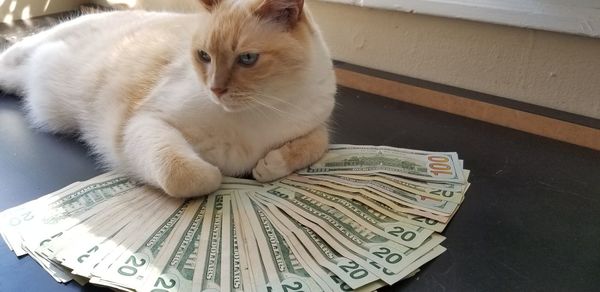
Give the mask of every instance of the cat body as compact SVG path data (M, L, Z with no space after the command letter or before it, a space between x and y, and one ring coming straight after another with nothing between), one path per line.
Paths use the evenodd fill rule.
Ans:
M51 132L78 132L108 168L120 171L163 189L170 195L184 197L206 194L218 188L222 175L234 176L252 172L258 180L267 181L281 177L316 160L325 151L328 141L326 123L334 106L335 80L329 55L318 30L300 0L266 0L262 2L233 3L227 4L206 0L203 4L209 9L193 14L135 11L120 11L88 15L66 22L14 45L0 55L0 88L23 95L30 120L36 126Z

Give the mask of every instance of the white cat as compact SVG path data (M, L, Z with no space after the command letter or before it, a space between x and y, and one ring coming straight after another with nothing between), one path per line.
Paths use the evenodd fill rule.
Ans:
M51 132L77 132L92 147L107 167L123 172L162 189L171 196L186 197L206 194L218 188L222 175L234 176L251 172L258 181L269 181L284 176L317 160L326 150L328 143L327 122L334 106L335 78L329 54L317 26L312 20L302 0L276 0L236 1L202 0L206 10L195 14L185 14L133 11L122 11L88 15L67 22L17 43L0 55L0 89L23 95L30 119L34 125Z

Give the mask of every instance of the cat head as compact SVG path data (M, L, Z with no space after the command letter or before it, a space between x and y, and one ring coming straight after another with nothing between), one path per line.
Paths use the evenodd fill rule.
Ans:
M301 82L301 74L307 70L313 38L313 28L304 11L304 0L260 0L254 1L200 0L209 13L209 17L199 27L193 39L192 50L193 63L199 78L209 89L212 101L222 106L226 111L235 112L258 106L272 107L279 102L290 102L282 100L288 91L294 90L294 83Z

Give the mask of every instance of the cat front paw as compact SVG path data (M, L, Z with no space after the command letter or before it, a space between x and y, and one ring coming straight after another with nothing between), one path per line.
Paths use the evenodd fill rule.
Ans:
M168 194L173 197L182 198L196 197L206 195L218 189L222 180L222 176L220 170L216 167L208 163L198 159L187 160L179 158L171 159L165 168L159 183L161 188Z
M260 182L269 182L283 177L289 175L292 171L289 167L287 162L284 158L280 149L276 149L269 152L264 158L260 160L255 167L252 172L255 179Z

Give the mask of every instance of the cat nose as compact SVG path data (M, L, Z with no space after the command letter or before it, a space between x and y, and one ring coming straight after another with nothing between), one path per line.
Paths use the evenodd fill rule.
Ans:
M214 87L210 87L211 91L218 97L219 97L226 93L228 89L226 88Z

